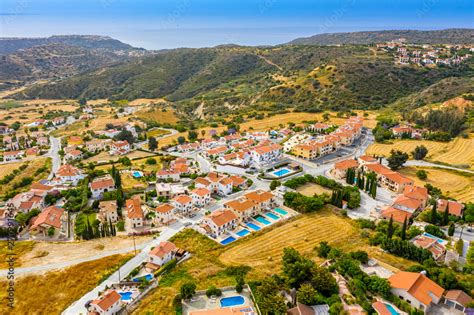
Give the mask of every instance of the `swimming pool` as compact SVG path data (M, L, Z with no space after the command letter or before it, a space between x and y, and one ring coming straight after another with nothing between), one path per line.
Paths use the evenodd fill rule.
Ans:
M143 173L139 171L133 171L132 175L133 175L134 178L139 178L143 176Z
M238 231L236 234L241 237L243 237L251 233L250 232L250 231L246 229L241 229L243 230Z
M438 243L443 244L446 242L448 242L444 240L437 237L426 232L424 232L423 235L432 239L435 239Z
M399 312L398 312L394 309L392 305L385 303L384 304L388 310L392 315L399 315Z
M220 306L223 307L228 307L240 305L244 304L245 301L243 297L241 296L232 296L230 297L221 298L220 301Z
M291 172L289 169L285 168L281 168L281 169L274 171L270 174L272 174L277 177L281 177Z
M231 237L228 237L220 242L222 245L226 245L236 240L234 237L230 236Z
M253 218L260 223L264 224L265 225L269 225L271 222L267 220L263 217L259 215Z
M153 275L151 274L146 274L146 275L134 278L133 279L134 282L140 282L144 280L151 281L153 279Z
M279 220L279 217L273 213L272 212L268 212L264 214L266 215L264 216L266 216L274 220Z
M288 213L288 212L280 208L275 208L274 211L282 215L287 215Z
M127 301L131 300L131 297L133 293L129 291L127 292L119 292L119 293L121 296L121 300Z
M259 231L261 228L258 226L250 222L245 224L247 225L245 226L247 226L252 229L256 231Z

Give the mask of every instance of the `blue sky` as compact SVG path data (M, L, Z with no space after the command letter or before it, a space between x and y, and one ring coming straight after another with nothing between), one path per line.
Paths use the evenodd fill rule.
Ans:
M153 49L181 47L199 47L230 43L250 45L282 43L301 36L307 36L319 33L389 29L439 29L455 27L474 28L474 1L470 0L380 0L376 1L362 0L317 0L313 1L291 0L174 0L33 0L0 0L0 36L5 37L18 36L33 37L57 34L91 34L108 35L133 45Z

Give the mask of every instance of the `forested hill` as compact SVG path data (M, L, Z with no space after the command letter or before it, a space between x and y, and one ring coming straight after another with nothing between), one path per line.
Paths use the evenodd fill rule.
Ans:
M142 58L136 59L49 84L35 85L13 96L18 99L41 98L102 98L119 99L154 98L163 97L176 103L183 111L191 113L199 106L204 105L205 111L216 113L241 107L284 109L290 107L302 110L315 111L330 108L336 110L354 108L381 108L420 91L438 91L437 100L444 101L443 90L427 88L449 78L454 81L460 94L473 91L472 80L463 80L474 76L472 58L455 67L437 67L401 66L394 63L393 55L364 46L301 46L297 45L259 48L238 46L195 49L177 49Z
M372 44L385 42L401 38L405 38L407 42L418 44L472 44L474 41L474 29L446 29L444 30L421 31L417 30L396 30L374 31L366 31L343 33L328 33L315 35L310 37L299 38L287 43L293 45L331 45L354 44Z

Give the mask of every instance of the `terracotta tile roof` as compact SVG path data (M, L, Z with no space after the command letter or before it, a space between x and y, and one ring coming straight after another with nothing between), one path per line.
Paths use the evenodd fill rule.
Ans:
M186 195L180 195L173 198L174 201L183 205L187 204L192 202L192 198L190 196Z
M392 315L392 313L390 312L385 304L379 301L378 301L374 303L373 302L372 306L377 313L379 315Z
M417 210L417 209L421 208L422 204L421 200L411 198L404 195L400 195L394 200L393 205L394 208L401 208L401 207L410 209L413 211Z
M168 241L164 241L150 251L149 255L152 255L162 258L168 254L176 250L177 248L174 244Z
M43 224L51 226L56 228L60 228L61 226L61 216L63 215L64 211L63 209L55 206L50 206L42 211L37 217L34 221L31 227L31 229L33 229Z
M208 195L210 195L210 191L208 189L204 188L197 188L191 191L192 194L195 194L201 197Z
M63 165L57 170L56 175L60 177L66 177L80 175L81 173L81 171L77 168L71 165L67 164Z
M176 172L181 173L185 173L189 172L189 169L187 164L176 164L173 166L173 170Z
M224 178L220 180L219 183L223 185L230 185L234 182L229 178Z
M366 155L362 156L361 156L358 158L365 162L377 162L377 159L374 157Z
M254 151L261 155L264 154L274 151L279 150L281 150L281 146L277 144L269 144L271 145L267 145L256 147L255 146Z
M111 200L109 201L102 201L99 203L99 207L100 211L103 211L107 213L115 213L117 210L117 201L115 200Z
M103 189L103 188L114 187L115 185L114 180L109 176L105 177L103 177L94 179L90 185L92 190Z
M136 195L131 198L126 200L127 217L131 219L140 218L144 219L144 214L141 205L141 199L139 195Z
M179 175L180 173L179 171L175 170L159 170L158 172L157 170L156 176L164 176L175 175Z
M464 205L458 202L449 200L449 201L444 199L440 199L436 202L438 202L438 211L443 212L445 211L448 206L448 210L449 214L460 217L463 213Z
M243 212L248 210L256 206L256 205L252 200L244 199L246 200L235 199L237 200L232 200L226 203L225 202L225 206L230 208L238 212Z
M54 186L45 185L38 182L35 182L37 183L33 183L30 187L30 190L37 190L44 191L48 191L54 188Z
M237 216L230 210L217 210L208 215L208 216L214 223L218 227L237 219Z
M428 200L428 191L426 187L412 186L411 185L405 187L403 193L405 196L425 202Z
M275 196L271 193L266 191L260 190L256 190L258 191L253 191L248 193L244 195L246 197L245 198L249 199L258 204L265 202L269 200Z
M470 296L463 291L461 290L450 290L446 292L445 297L445 298L450 300L455 301L465 307L468 304L473 300Z
M113 290L108 290L101 296L94 300L89 304L94 305L96 305L101 309L105 311L111 307L112 305L121 300L121 296L117 291Z
M167 203L160 205L154 209L158 212L163 213L167 213L174 210L174 206L171 205Z
M211 184L211 182L205 178L201 177L197 177L195 180L195 183L197 183L207 186Z
M441 298L444 292L444 289L436 283L428 278L424 275L420 273L408 272L401 271L393 275L388 279L392 288L400 289L405 290L409 293L419 301L425 305L429 305L433 300L431 295L437 298Z
M239 176L234 176L236 175L228 177L232 180L232 182L233 186L237 186L241 185L245 183L245 179Z
M335 164L334 168L340 170L346 170L352 168L358 167L359 163L355 160L353 159L350 159L342 161L335 163Z
M406 217L407 221L411 218L412 214L409 212L397 209L392 207L388 207L388 208L382 211L381 214L384 218L389 219L390 219L391 216L395 222L401 223L405 222L404 221Z
M384 175L384 176L396 183L401 184L413 184L413 180L410 179L404 176L397 172L393 172L385 174Z

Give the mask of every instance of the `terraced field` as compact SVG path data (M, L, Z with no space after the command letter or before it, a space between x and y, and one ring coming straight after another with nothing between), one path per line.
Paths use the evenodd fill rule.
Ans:
M414 180L416 185L424 186L427 182L428 183L440 188L445 195L463 202L474 201L474 174L456 172L444 169L431 168L427 167L405 167L400 170L401 173ZM427 180L421 180L416 177L416 170L425 170L428 174Z
M390 144L384 144L376 143L369 146L366 152L369 155L374 155L389 156L391 149L399 150L410 153L419 145L423 145L429 150L427 160L436 161L449 164L454 166L459 165L468 165L472 170L474 167L474 136L472 133L469 138L465 139L463 138L459 138L447 143L433 141L397 140Z
M256 270L259 274L263 273L270 275L278 271L280 267L280 263L282 255L282 249L286 247L292 247L305 254L311 254L316 246L322 241L327 241L332 245L339 247L345 251L358 250L366 250L370 256L375 257L383 262L388 263L398 268L409 266L411 263L403 259L388 254L382 253L379 249L368 246L362 238L360 238L358 229L351 220L334 214L329 210L324 210L317 213L303 216L292 222L287 223L249 241L240 244L231 248L222 254L219 258L222 262L228 265L235 264L244 264L253 267L252 273Z

